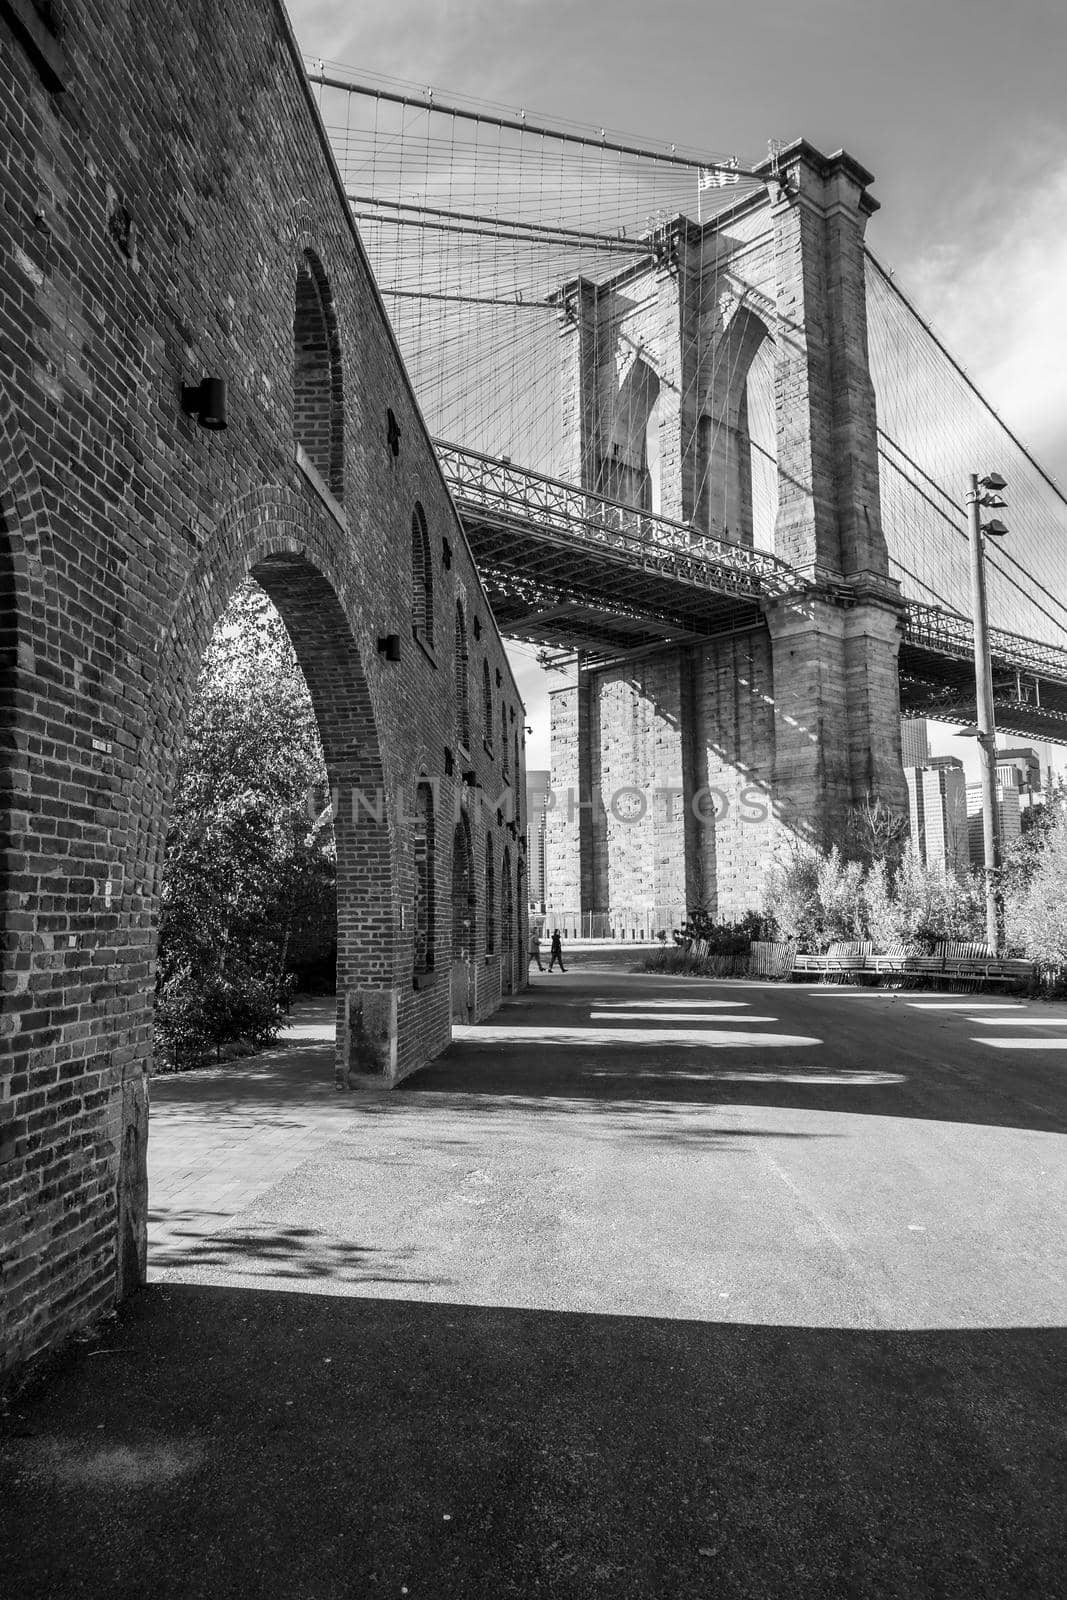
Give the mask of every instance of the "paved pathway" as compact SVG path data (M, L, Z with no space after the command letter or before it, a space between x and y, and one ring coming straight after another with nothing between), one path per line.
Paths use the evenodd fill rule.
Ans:
M342 1098L333 1093L328 1006L306 1015L282 1047L246 1062L153 1085L151 1285L97 1344L76 1356L18 1414L4 1457L25 1535L12 1591L18 1595L495 1596L1038 1596L1055 1594L1061 1530L1064 1135L1067 1008L959 997L666 979L585 971L544 977L394 1093Z

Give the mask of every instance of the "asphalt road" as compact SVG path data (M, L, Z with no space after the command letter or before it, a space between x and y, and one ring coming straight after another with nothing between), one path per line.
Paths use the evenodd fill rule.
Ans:
M346 1099L329 1092L329 1055L311 1017L287 1048L233 1068L156 1083L153 1113L153 1283L96 1342L77 1351L14 1410L0 1459L6 1508L0 1562L15 1596L609 1596L1045 1596L1062 1592L1063 1542L1064 1142L1067 1008L960 996L696 981L587 971L544 977L394 1093Z

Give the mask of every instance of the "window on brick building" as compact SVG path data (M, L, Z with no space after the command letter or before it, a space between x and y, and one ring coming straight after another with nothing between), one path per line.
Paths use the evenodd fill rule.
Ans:
M506 847L503 856L501 889L502 897L501 920L501 944L506 960L510 964L514 951L514 934L515 930L510 852ZM508 984L512 982L513 974L509 964L507 975Z
M469 824L464 815L457 824L454 832L452 866L452 956L455 961L473 957L476 901L472 853Z
M311 251L305 251L297 273L294 320L294 371L293 390L295 439L329 491L339 500L343 495L343 394L340 346L336 317L328 282L320 262Z
M415 870L414 945L413 963L415 974L429 972L434 965L435 903L434 885L435 867L433 799L431 785L419 782L416 792L413 845Z
M416 503L411 522L411 551L413 592L412 615L414 632L428 645L432 648L434 641L433 576L430 543L424 511L420 503Z
M469 666L469 652L466 623L462 605L457 602L456 613L454 647L454 661L457 740L464 749L469 749L470 741Z
M492 835L486 837L485 864L485 950L488 955L494 952L496 943L495 870Z
M488 661L486 658L483 662L483 737L487 749L492 753L493 737L493 701L491 675Z

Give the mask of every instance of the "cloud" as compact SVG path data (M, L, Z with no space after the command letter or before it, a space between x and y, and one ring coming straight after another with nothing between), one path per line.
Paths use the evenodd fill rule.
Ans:
M1067 303L1062 289L1067 280L1067 161L1062 160L1036 182L1032 162L1005 163L1022 174L1025 187L1011 188L1006 182L972 197L968 210L980 213L962 221L957 240L917 254L907 266L918 303L993 406L1061 484L1067 483Z

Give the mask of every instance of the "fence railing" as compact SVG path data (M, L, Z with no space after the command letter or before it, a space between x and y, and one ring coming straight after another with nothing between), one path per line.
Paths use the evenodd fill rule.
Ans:
M944 654L969 659L973 657L973 626L971 620L959 614L910 600L906 606L905 639ZM1067 684L1067 650L1041 641L1030 640L997 628L989 628L990 651L995 663Z
M457 500L498 514L502 520L554 530L593 547L619 550L647 570L651 565L689 582L754 598L774 596L797 589L802 582L792 568L774 555L700 533L689 525L635 508L536 472L441 441L434 444L444 475Z
M641 568L709 589L769 600L807 587L797 572L772 553L741 546L695 531L690 525L644 511L512 463L443 441L434 441L444 476L459 504L476 506L517 527L532 525L598 549L614 549ZM915 601L906 602L905 640L945 655L965 659L973 655L972 621L959 613ZM995 628L988 630L994 664L1067 685L1067 649Z

